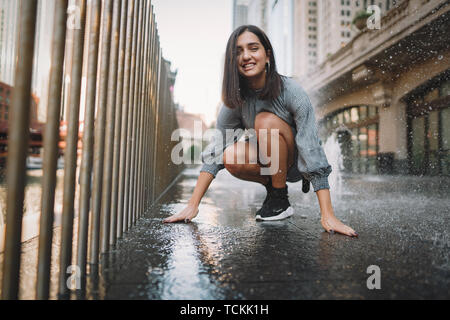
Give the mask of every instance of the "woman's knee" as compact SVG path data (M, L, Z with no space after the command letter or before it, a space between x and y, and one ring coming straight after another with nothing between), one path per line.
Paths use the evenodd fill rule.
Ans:
M223 163L226 169L231 172L234 173L239 171L240 169L238 164L237 163L236 158L237 158L235 145L231 145L224 150L223 157Z
M272 129L278 129L280 134L284 139L289 140L292 138L292 132L289 124L275 114L268 112L261 112L256 116L255 121L255 129L259 135L259 131L263 129L267 130L267 134Z
M225 149L223 155L223 163L226 169L230 172L234 174L238 174L244 172L247 168L247 164L257 164L257 151L250 148L247 143L242 142L238 142L230 146Z
M294 139L294 135L291 128L289 124L274 114L269 112L261 112L256 116L255 121L255 129L258 136L258 140L263 137L265 137L261 135L272 133L269 131L273 129L278 129L279 138L287 145L288 153L288 165L294 162L293 161L295 144ZM264 129L266 131L260 131Z

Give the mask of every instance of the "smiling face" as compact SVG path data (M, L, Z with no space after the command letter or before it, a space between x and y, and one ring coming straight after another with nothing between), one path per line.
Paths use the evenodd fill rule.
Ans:
M267 62L269 62L269 58L264 47L257 36L253 32L246 31L240 35L237 40L237 61L239 73L246 78L253 89L258 89L264 87L265 81L265 67Z

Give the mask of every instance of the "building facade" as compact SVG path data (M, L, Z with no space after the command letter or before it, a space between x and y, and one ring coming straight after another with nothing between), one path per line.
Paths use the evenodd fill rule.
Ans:
M48 101L49 78L51 59L51 44L53 32L53 26L55 3L53 0L38 0L36 31L35 45L33 63L32 94L39 98L39 105L37 115L39 121L44 122L46 117L46 108ZM19 6L20 1L0 0L0 81L14 87L14 77L17 58L17 54L16 46L18 34Z
M369 6L376 5L380 8L381 15L383 15L389 10L396 6L398 1L390 0L295 0L294 4L295 8L294 23L294 49L295 55L294 76L300 79L310 72L318 65L324 62L329 57L347 44L360 32L356 26L352 23L356 15L362 11L366 11Z
M381 20L381 29L375 30L365 29L354 36L349 43L330 56L304 77L302 84L309 94L315 107L322 140L326 140L331 136L335 136L339 142L344 159L345 170L356 173L395 173L432 175L449 174L450 160L449 140L450 113L450 35L446 30L450 30L450 5L442 0L404 0L390 7Z
M14 79L16 55L16 40L18 33L17 26L19 7L19 1L4 0L0 0L0 81L9 85L14 85Z
M249 0L233 0L232 16L233 20L232 26L234 30L240 26L242 25L246 25L248 21L248 6Z
M248 24L256 25L266 32L274 49L278 72L287 76L293 76L294 72L294 0L250 0L248 3L248 14L247 18Z
M306 73L311 71L317 65L318 49L318 0L312 0L308 1L302 0L296 0L295 3L294 36L294 75L299 78L304 76Z

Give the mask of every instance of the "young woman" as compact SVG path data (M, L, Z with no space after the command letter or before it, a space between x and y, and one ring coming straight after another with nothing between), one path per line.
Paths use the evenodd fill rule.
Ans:
M311 183L317 196L321 212L321 224L326 231L332 233L336 232L351 236L357 236L356 232L335 217L331 203L328 180L331 170L317 134L314 111L307 95L295 81L277 73L273 49L269 40L263 31L256 26L246 25L238 28L231 35L227 43L222 93L223 103L217 121L217 128L222 133L223 141L213 141L202 154L204 163L192 196L186 208L180 212L164 220L165 223L183 221L187 223L197 216L200 201L219 170L226 168L234 177L263 184L268 192L266 198L256 215L256 220L282 220L294 214L289 202L286 181L291 182L303 181L303 191L308 192ZM238 141L243 129L254 129L256 133L257 146L249 141ZM273 163L278 163L278 169L268 175L262 175L261 169ZM237 136L226 137L226 129L232 129L238 132ZM271 147L274 142L278 147L278 153L271 154ZM262 154L258 147L262 144L268 147ZM237 159L245 159L244 163Z

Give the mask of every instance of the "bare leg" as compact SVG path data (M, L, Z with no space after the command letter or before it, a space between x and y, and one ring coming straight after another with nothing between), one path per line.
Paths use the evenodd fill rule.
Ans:
M267 155L273 161L278 160L279 167L278 172L271 176L272 182L272 186L276 188L282 188L286 186L287 171L294 161L294 150L295 146L293 133L289 125L274 114L267 112L263 112L258 114L255 120L255 129L257 132L257 136L259 143L263 138L268 150ZM259 157L258 151L249 142L237 142L225 149L224 156L224 164L226 169L234 176L243 180L257 182L266 185L269 181L269 176L265 175L261 175L261 170L262 166L256 161ZM278 154L271 154L271 129L278 129L279 133L278 140L279 150ZM241 153L245 150L245 164L239 164L238 159L244 158ZM259 131L264 128L266 131ZM241 145L245 143L245 148ZM266 166L270 166L269 162Z
M246 142L237 142L225 149L223 158L225 167L232 175L240 179L248 181L256 182L260 183L264 185L269 182L269 176L261 176L261 166L257 163L255 163L257 158L257 150L250 143ZM239 164L237 159L241 159L242 155L239 153L245 150L245 164Z
M258 114L255 120L255 129L258 133L258 138L261 145L267 145L267 155L273 162L278 163L278 171L271 176L272 182L272 186L276 188L284 188L286 185L287 174L288 168L294 163L294 150L295 146L293 133L289 125L284 121L272 113L267 112L263 112ZM271 154L272 141L271 136L271 129L277 129L279 134L278 139L279 150L278 154Z

